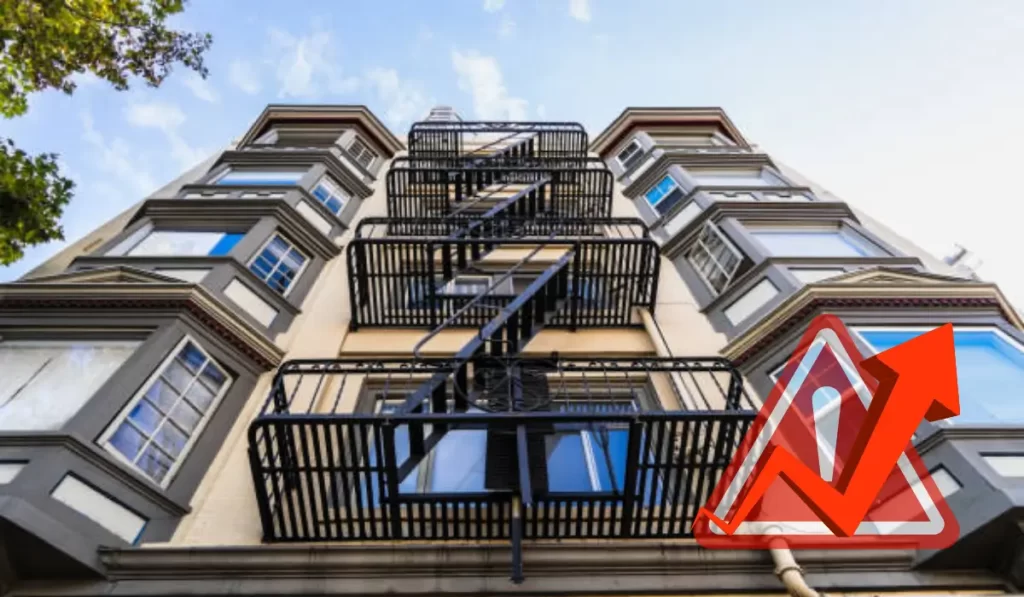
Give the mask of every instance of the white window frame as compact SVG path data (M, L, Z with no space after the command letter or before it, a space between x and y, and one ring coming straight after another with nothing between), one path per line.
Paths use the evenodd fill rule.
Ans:
M101 436L98 442L101 447L122 463L148 481L166 489L173 480L181 466L188 456L210 420L212 419L224 397L229 391L235 380L224 366L218 361L197 341L188 334L175 346L143 384L140 389L117 415ZM225 375L225 383L214 397L205 413L191 434L182 450L163 479L159 483L108 442L134 408L143 398L153 384L181 351L190 341L208 360L216 364ZM148 438L149 444L154 440Z
M778 255L772 252L756 235L761 232L776 233L790 233L794 234L807 233L834 233L869 255L831 256L837 259L857 259L887 257L892 256L886 249L872 241L858 231L848 225L840 223L835 225L820 226L782 225L768 225L764 226L743 224L745 227L767 256L798 258L809 256L803 255Z
M314 184L310 194L315 200L326 208L331 211L329 207L318 197L314 193L317 187L324 186L330 194L340 200L341 206L337 212L331 212L337 217L343 212L351 198L351 196L343 190L342 186L338 183L329 175L325 174Z
M292 250L304 257L303 263L289 285L281 295L285 297L289 296L298 281L310 263L311 257L298 248L297 244L292 241L285 234L275 230L253 255L246 265L247 270L251 273L273 292L277 292L267 282L269 278L280 264L275 265L275 269L268 274L267 278L263 278L256 272L251 269L254 262L259 259L263 251L272 243L275 238L280 238L290 246Z
M678 181L670 174L666 173L663 177L659 178L657 182L652 185L643 193L644 201L652 209L656 209L656 206L664 200L674 190L680 190L682 193L682 188ZM675 188L664 193L661 198L659 198L657 202L652 203L647 199L647 195L664 181L667 178L671 180Z
M716 297L727 290L734 279L745 258L745 254L737 248L725 234L713 222L707 221L704 225L697 237L693 245L687 250L686 255L687 260L690 265L696 272ZM713 233L717 235L727 248L738 258L736 266L730 273L726 271L709 250L704 249L720 271L726 274L726 282L722 289L716 289L700 270L696 263L692 262L691 253L699 246L703 246L701 238L705 229L711 229Z
M309 171L292 170L260 169L256 168L252 169L246 168L238 169L228 166L221 172L217 174L205 184L212 185L219 185L221 180L232 173L244 173L248 172L255 173L291 173L302 172L302 176L293 183L297 187L302 177L306 175ZM288 185L273 184L271 185L243 185L240 186L258 186L281 187L287 187ZM227 183L225 186L230 187L236 183Z
M358 135L355 135L352 142L348 145L347 150L354 160L359 164L368 170L374 165L379 157L377 153L372 149L369 144ZM360 156L365 154L370 155L370 160L364 165L360 160ZM357 152L354 149L357 144L362 146L363 151Z
M766 183L765 185L749 185L737 184L733 185L705 184L701 182L701 168L695 168L687 173L693 177L696 187L706 187L710 188L735 186L736 187L755 187L759 189L770 189L774 187L791 187L793 184L776 171L765 166L756 169L757 177ZM705 175L720 178L731 178L730 174L734 172L741 173L749 173L752 169L730 168L709 168L710 173L706 170L704 171ZM737 181L745 179L744 177L736 176Z
M636 156L638 161L633 164L636 165L643 154L643 149L642 145L637 138L633 137L616 155L616 161L620 167L624 172L629 169L622 158L622 154L633 147L637 148L635 152L630 154L627 160L631 157Z

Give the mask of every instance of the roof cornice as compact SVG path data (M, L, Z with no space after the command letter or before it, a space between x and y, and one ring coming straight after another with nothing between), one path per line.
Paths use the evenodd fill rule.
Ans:
M956 282L921 277L914 281L900 282L872 283L868 277L862 282L833 282L825 281L807 285L783 302L770 314L740 335L730 341L720 352L739 366L755 357L795 328L804 325L805 321L814 314L823 311L833 312L838 309L870 308L875 309L933 308L956 309L997 309L1009 323L1018 329L1024 329L1024 324L995 284L966 281Z
M720 127L739 145L749 148L749 144L722 108L716 107L627 107L617 118L592 140L590 150L602 156L621 141L623 137L638 126L647 125L681 124L714 122Z
M163 276L158 276L152 282L122 283L66 282L41 282L37 280L0 285L0 311L46 311L72 309L124 312L163 310L186 311L239 352L247 356L263 370L273 369L281 362L284 352L266 336L225 306L202 286L189 283L162 282Z
M372 135L375 143L391 153L389 157L404 149L404 144L364 105L309 105L269 104L263 111L239 142L239 147L250 143L260 136L274 120L282 119L293 120L298 119L328 122L333 120L357 122L366 134Z

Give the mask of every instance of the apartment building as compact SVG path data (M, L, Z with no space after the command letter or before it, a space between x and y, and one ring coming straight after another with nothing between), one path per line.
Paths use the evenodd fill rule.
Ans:
M722 110L714 108L629 108L595 136L573 122L473 122L442 107L398 137L363 106L270 105L239 140L13 283L0 285L0 587L13 596L493 594L551 595L830 594L1007 594L1024 584L1024 538L1018 512L1024 501L1024 334L1021 320L997 288L943 263L752 145ZM962 538L946 550L705 550L696 545L690 529L808 322L820 312L840 315L867 356L945 322L955 323L962 415L947 423L923 423L915 437L916 447L959 520Z

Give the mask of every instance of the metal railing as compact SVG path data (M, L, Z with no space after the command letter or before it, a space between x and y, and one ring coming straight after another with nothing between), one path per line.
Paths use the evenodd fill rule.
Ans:
M504 136L523 134L533 134L532 154L538 158L572 158L585 156L589 145L587 134L580 123L564 122L495 122L473 121L456 122L424 121L413 124L407 137L410 157L437 160L459 159L468 155L472 156L473 149L487 145Z

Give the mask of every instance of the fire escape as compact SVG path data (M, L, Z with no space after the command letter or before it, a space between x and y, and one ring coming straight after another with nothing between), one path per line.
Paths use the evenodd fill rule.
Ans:
M381 541L509 540L513 580L523 580L523 542L547 539L679 538L688 536L698 508L703 505L753 419L738 373L722 358L670 358L590 359L523 355L526 345L544 329L626 328L641 325L640 310L654 311L659 268L658 249L641 220L611 217L612 177L602 162L587 157L587 133L576 123L424 122L414 124L408 136L409 156L394 161L387 176L388 217L363 219L347 249L352 330L417 327L424 333L408 359L290 361L280 368L263 411L249 429L250 461L266 541ZM462 343L452 356L437 357L430 345L453 336Z

